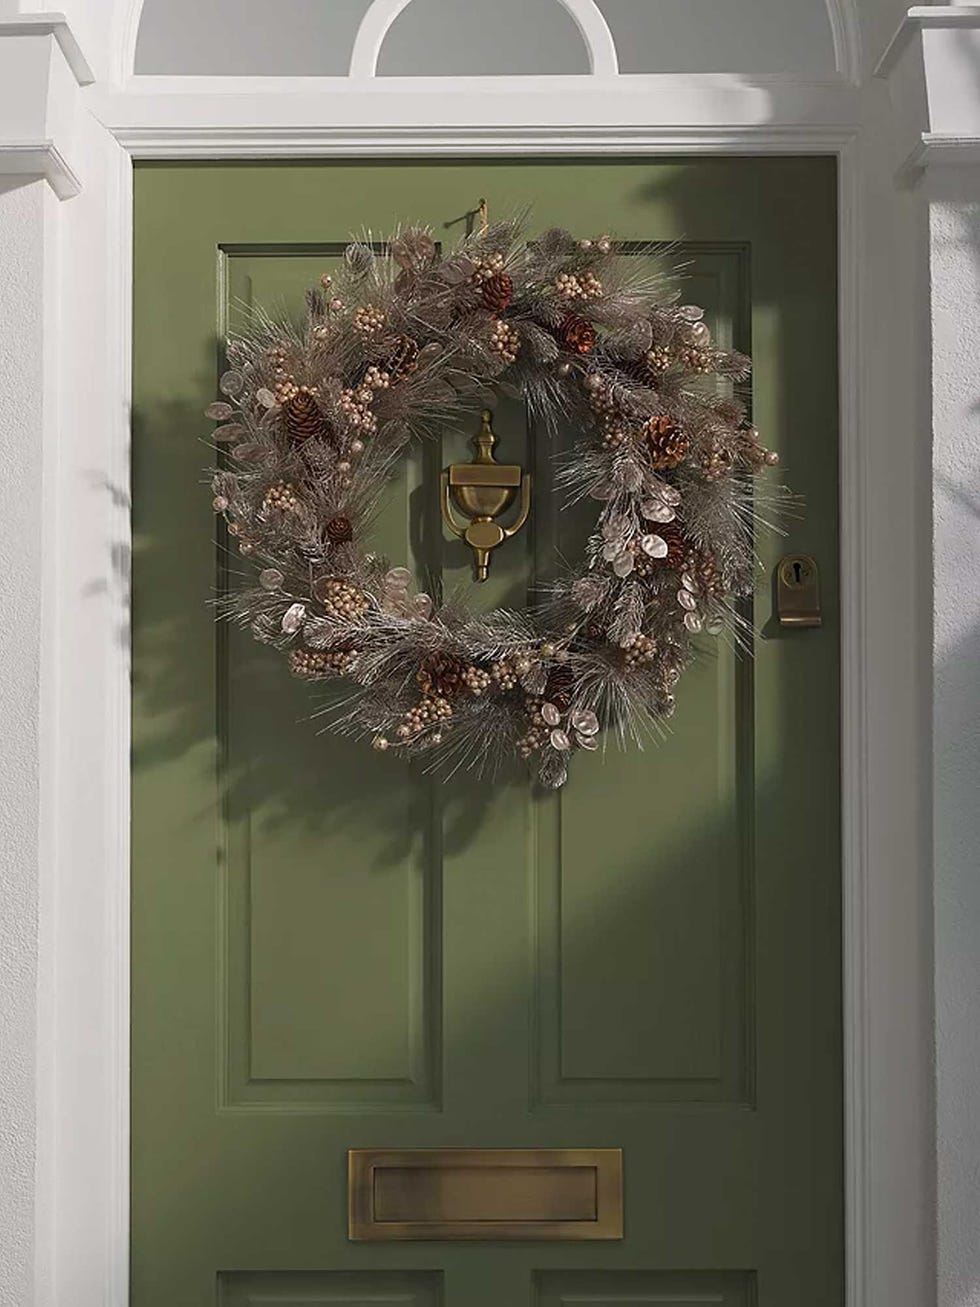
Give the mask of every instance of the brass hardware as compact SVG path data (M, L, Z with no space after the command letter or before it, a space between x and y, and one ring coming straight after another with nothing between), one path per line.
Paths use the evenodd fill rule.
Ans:
M353 1149L348 1152L349 1192L349 1239L356 1241L531 1239L542 1240L610 1240L623 1238L622 1150L618 1149L449 1149L393 1150Z
M527 520L530 507L531 475L518 465L501 465L496 462L493 453L497 438L491 427L491 412L484 409L480 433L472 440L477 452L473 462L451 465L441 473L441 505L443 519L453 534L465 540L474 551L477 582L486 581L488 574L491 551L518 532ZM513 505L519 488L521 496L517 520L509 527L502 526L495 520ZM466 526L457 522L453 510L454 505L470 520Z
M822 623L819 592L819 574L816 562L812 557L802 554L790 554L781 559L777 569L777 614L780 625L790 627L819 627Z

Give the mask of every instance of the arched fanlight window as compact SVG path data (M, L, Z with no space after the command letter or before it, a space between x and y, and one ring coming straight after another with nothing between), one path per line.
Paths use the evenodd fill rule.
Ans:
M134 60L136 74L247 76L408 77L578 74L643 73L687 73L780 74L820 78L847 71L840 16L850 0L614 0L408 0L170 0L144 0Z

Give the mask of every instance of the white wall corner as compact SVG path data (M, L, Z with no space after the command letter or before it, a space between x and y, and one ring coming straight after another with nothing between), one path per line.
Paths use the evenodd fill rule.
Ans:
M93 75L64 18L58 14L31 14L0 17L0 177L45 178L60 200L77 195L82 185L73 161L80 88L93 82Z
M919 5L909 9L878 62L874 75L888 81L893 110L898 179L905 185L915 185L929 166L980 163L980 3L951 5Z

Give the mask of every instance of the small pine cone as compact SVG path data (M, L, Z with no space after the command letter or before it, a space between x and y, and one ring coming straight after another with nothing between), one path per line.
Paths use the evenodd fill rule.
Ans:
M490 686L492 682L491 675L483 668L471 664L466 669L463 675L464 683L469 692L476 697L481 696Z
M327 614L337 620L351 621L360 618L368 609L368 600L362 591L341 578L335 577L316 582L315 591L316 595Z
M484 307L492 312L502 312L513 300L513 283L511 277L502 271L487 277L481 284L481 297Z
M387 321L387 316L384 310L380 306L372 305L364 305L355 310L351 320L352 329L363 338L369 339L378 335L383 331Z
M471 279L474 283L481 285L486 281L503 272L505 265L505 260L503 254L499 252L492 252L474 261L474 268Z
M679 358L681 363L688 370L700 374L707 374L712 372L714 368L714 360L711 351L695 346L686 346L680 351Z
M666 345L655 345L645 353L642 364L642 370L647 378L655 385L669 368L673 360L673 353L670 347Z
M679 465L689 453L689 441L685 433L679 429L667 415L659 415L650 418L643 424L643 434L648 443L653 467L658 470L670 469Z
M490 349L495 353L508 365L513 364L518 356L520 348L520 338L516 330L505 321L499 319L494 322L489 341Z
M296 677L307 680L319 680L334 676L344 675L356 661L357 651L350 648L324 651L294 650L289 655L290 672Z
M301 389L283 406L287 434L291 442L300 445L311 439L324 439L327 432L327 426L314 395L308 389Z
M328 521L325 528L326 536L332 545L339 545L349 542L353 537L353 527L350 519L343 515L337 515Z
M668 551L665 557L656 561L662 566L670 569L679 570L683 567L690 548L688 542L679 527L675 523L657 524L656 533L667 543Z
M463 687L467 664L464 660L454 655L434 654L424 660L417 673L417 681L424 694L447 697L455 694Z
M418 365L419 346L417 341L411 337L403 335L397 337L384 365L385 369L389 374L393 383L403 379L415 371Z
M292 485L280 481L268 489L263 499L261 513L266 516L275 511L283 513L298 512L301 507L301 501Z
M624 664L626 668L634 668L651 664L655 657L657 648L656 643L652 638L642 633L638 633L631 637L621 646L623 655Z
M596 333L592 324L581 318L571 317L566 319L561 328L561 338L566 347L577 354L586 355L592 352L596 343Z
M574 685L574 676L566 667L553 672L548 678L545 691L545 699L553 704L564 713L571 707L572 692Z
M518 684L518 678L512 665L507 659L500 659L492 664L490 673L492 679L502 691L509 691L515 689Z

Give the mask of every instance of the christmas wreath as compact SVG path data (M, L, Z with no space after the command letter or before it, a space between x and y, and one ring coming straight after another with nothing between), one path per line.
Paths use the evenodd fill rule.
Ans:
M762 446L737 390L751 367L745 355L715 348L701 309L682 303L670 276L649 273L649 260L618 257L610 237L577 240L561 229L527 240L518 221L489 225L442 256L428 231L407 229L379 246L357 241L347 249L342 270L308 292L303 323L251 312L246 327L227 342L228 369L218 383L224 398L207 408L222 455L213 476L213 507L254 569L218 601L222 612L286 655L291 673L310 682L344 677L352 691L328 718L331 728L369 735L375 748L413 755L433 751L452 765L491 765L509 755L523 756L546 787L563 785L572 753L596 749L605 729L639 740L647 728L659 729L674 707L674 689L700 635L740 634L739 601L753 586L754 475L777 459ZM410 571L363 549L383 483L410 442L427 438L501 394L521 395L539 433L572 427L582 438L561 460L559 482L570 499L594 498L598 515L580 567L551 586L532 609L475 614L458 601L414 591Z

